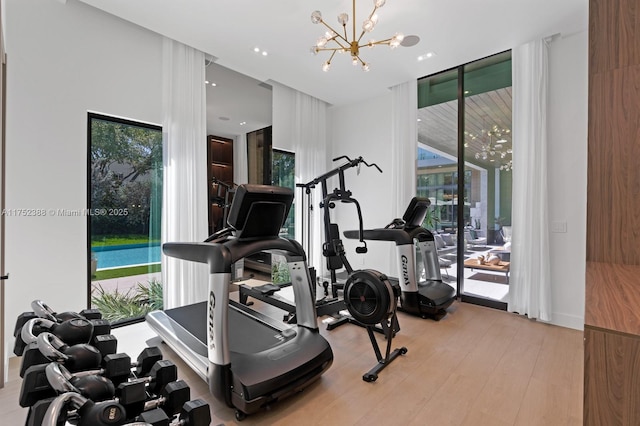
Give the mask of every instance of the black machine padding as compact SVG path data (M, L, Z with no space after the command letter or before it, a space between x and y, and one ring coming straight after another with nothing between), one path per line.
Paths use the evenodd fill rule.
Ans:
M430 205L430 200L427 198L423 198L413 197L406 210L402 218L404 220L406 228L412 228L421 226L426 216L427 211Z

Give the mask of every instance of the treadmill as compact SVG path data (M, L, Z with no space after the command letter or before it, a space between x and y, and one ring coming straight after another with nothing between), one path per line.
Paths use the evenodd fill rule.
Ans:
M200 377L207 381L211 394L236 410L236 418L240 420L281 398L300 391L322 375L332 365L333 353L328 342L320 335L317 323L313 291L304 251L298 242L277 236L287 216L293 199L293 191L286 188L262 185L240 185L237 189L229 212L228 227L214 234L204 242L163 244L163 252L170 257L209 264L208 301L182 307L149 313L146 318L149 325ZM272 251L285 256L291 277L297 310L297 324L290 325L274 320L229 299L229 290L232 274L232 265L239 260L262 251Z

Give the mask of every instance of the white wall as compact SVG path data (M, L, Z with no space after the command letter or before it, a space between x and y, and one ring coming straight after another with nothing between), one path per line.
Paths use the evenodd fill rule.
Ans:
M584 322L585 272L586 264L586 211L587 189L588 49L588 31L575 34L554 40L549 47L549 100L548 121L549 129L548 140L550 149L548 155L550 196L549 201L549 215L550 225L556 222L567 222L567 233L550 233L550 240L553 316L552 323L582 330Z
M47 216L31 217L6 217L6 265L11 278L6 283L6 343L9 353L13 347L13 326L17 315L30 309L30 301L40 297L58 311L83 309L87 302L87 217L56 217L48 213L49 209L81 209L87 206L87 110L155 123L162 123L162 60L162 44L160 36L75 1L62 2L37 0L6 0L6 29L8 62L6 204L8 209L43 209Z
M587 31L564 38L560 38L551 43L549 68L550 80L549 145L554 149L549 153L550 181L550 221L567 222L567 233L551 233L551 264L553 323L582 330L584 317L584 298L586 203L587 131L587 66L588 38ZM391 99L390 95L369 100L361 103L330 109L331 129L334 156L343 154L356 156L361 155L369 161L375 161L385 170L390 170L390 142L391 128L390 109ZM386 225L392 218L388 202L391 189L390 176L381 177L370 170L362 170L358 178L353 172L346 181L362 205L366 228ZM352 261L354 268L368 267L396 275L396 271L391 269L391 252L383 248L383 243L369 243L370 249L367 255L358 255L353 252L354 243L349 242L347 255ZM338 216L341 230L354 229L356 225L351 216Z
M345 155L351 158L362 156L367 163L377 163L382 170L382 174L375 169L361 165L359 175L356 168L345 170L346 187L360 203L362 209L364 229L383 227L393 219L390 169L391 171L391 91L384 96L348 106L330 108L328 112L329 132L328 130L329 145L332 158ZM364 255L355 253L356 241L343 239L348 259L354 269L371 268L397 276L397 271L389 272L392 265L390 255L395 248L392 243L380 242L366 242L370 252ZM341 232L358 227L356 210L354 206L346 204L337 206L333 213ZM330 191L338 185L338 180L334 179L328 189ZM343 164L343 160L333 163L335 167Z

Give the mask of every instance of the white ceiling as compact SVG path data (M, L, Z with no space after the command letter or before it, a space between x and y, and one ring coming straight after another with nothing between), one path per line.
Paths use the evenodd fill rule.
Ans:
M396 32L421 37L418 45L391 50L386 46L361 50L361 58L372 65L368 74L351 65L347 55L335 56L330 72L322 72L321 65L330 56L325 51L314 57L309 49L325 31L324 26L311 24L310 14L319 9L328 24L338 30L337 15L346 11L352 20L352 2L345 0L280 0L268 2L259 0L80 0L114 15L191 46L217 58L215 63L250 77L255 84L272 80L319 98L333 105L342 105L382 95L389 87L506 50L531 40L560 33L565 36L588 28L588 0L389 0L378 12L380 18L376 29L362 40L389 38ZM357 28L373 8L373 0L357 0L356 11ZM251 120L221 110L215 113L238 122ZM418 62L417 56L435 51L436 57ZM253 51L255 47L268 52L267 57ZM248 113L255 105L246 105L242 106ZM227 102L230 107L236 100L230 98Z

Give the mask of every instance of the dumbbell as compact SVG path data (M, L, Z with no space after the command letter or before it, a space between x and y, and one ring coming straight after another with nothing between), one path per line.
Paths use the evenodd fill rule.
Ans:
M66 380L78 388L77 380L82 380L81 384L93 379L81 379L82 377L99 375L105 373L105 369L78 372L73 374L61 366L56 370L48 365L35 365L26 370L19 397L19 404L23 407L30 407L35 405L39 400L56 396L58 392L63 392L70 390L59 383ZM160 394L166 385L177 380L177 367L170 361L156 361L147 376L117 385L113 385L116 389L116 395L123 397L132 404L140 399L135 399L135 395L142 395L142 401L147 400L147 394L154 395ZM47 376L47 368L51 369Z
M85 343L72 345L68 345L50 332L43 332L37 336L35 341L28 344L23 355L20 371L20 376L23 377L27 369L34 365L43 364L47 364L52 361L66 363L68 368L74 372L83 370L99 368L102 357L101 353L94 347Z
M124 407L120 404L114 401L105 401L96 403L77 393L73 392L67 392L55 398L49 405L42 421L42 426L56 426L67 419L69 406L77 411L78 419L77 426L98 426L123 425L126 421L126 412Z
M35 300L31 302L31 307L34 313L40 317L49 319L53 321L62 321L73 318L82 317L90 320L93 319L102 319L102 315L100 311L96 309L85 309L77 313L68 311L70 312L57 313L51 309L48 305L41 300Z
M27 368L33 365L39 364L48 363L49 361L37 346L37 335L47 330L57 333L58 337L66 341L72 345L89 342L93 331L93 325L86 319L79 318L67 320L62 323L55 323L49 320L37 317L37 318L31 319L24 324L20 332L20 338L16 337L16 345L14 348L14 353L18 352L22 357L22 363L19 376L23 377ZM108 346L103 346L103 348L108 348Z
M86 344L69 345L51 333L44 332L37 336L37 346L40 351L48 360L64 364L71 372L75 372L99 368L101 364L102 357L99 351L93 346Z
M211 422L211 415L209 405L201 399L194 399L196 400L186 402L181 409L178 419L174 421L161 409L156 409L145 412L138 416L137 420L153 426L208 426Z
M163 360L163 356L159 347L155 346L145 348L138 356L136 362L132 362L130 357L126 353L110 354L104 357L102 363L104 372L100 373L113 380L116 385L126 380L132 376L137 377L147 376L157 361Z
M102 318L102 315L100 311L96 309L84 309L78 313L74 312L69 312L55 313L50 307L40 300L34 300L31 304L34 313L42 318L48 319L54 322L64 322L70 319L84 318L90 321L93 326L93 333L89 342L76 342L79 343L92 343L96 336L101 335L108 335L111 331L111 325L109 321ZM55 332L52 332L55 334L67 343L72 344L63 337L59 335Z
M108 335L111 331L111 325L109 321L102 319L102 314L97 309L86 309L79 312L65 312L58 314L40 300L36 300L31 303L33 312L24 312L18 316L14 330L15 343L14 346L14 354L18 356L22 355L26 345L30 342L24 342L21 331L29 320L37 318L42 318L50 321L55 324L61 324L73 319L85 319L90 321L93 326L93 333L90 338L93 339L99 335ZM72 330L71 338L68 343L72 344L79 343L87 343L90 341L77 341L73 340L78 331ZM63 334L59 334L50 327L46 330L52 332L64 340L69 337ZM32 334L40 334L41 328L35 327Z
M154 409L159 409L165 412L169 417L179 413L183 405L190 400L190 389L186 382L182 380L176 380L165 385L158 396L149 399L145 390L145 383L136 381L122 383L117 390L117 399L125 408L127 413L127 417L132 419L144 412Z
M109 354L103 357L100 370L90 371L89 374L99 374L104 376L113 381L116 386L121 383L133 378L148 376L156 363L164 358L159 347L146 347L138 356L136 362L132 362L130 356L125 353Z
M144 411L159 407L171 415L177 414L184 403L190 400L190 389L184 380L173 380L167 383L167 380L175 379L176 374L168 377L158 372L167 367L160 367L154 371L154 376L147 380L141 379L119 384L117 390L112 382L103 376L93 374L81 376L74 376L64 367L56 363L52 363L46 366L45 370L48 381L52 388L58 393L75 392L95 402L103 401L117 397L115 401L119 403L125 408L128 418L133 418ZM147 399L147 385L152 379L160 390L160 396L153 399Z
M84 318L77 318L66 320L60 323L55 322L44 318L37 317L29 320L23 325L16 337L14 348L14 353L19 356L24 355L27 350L33 349L33 345L29 346L29 344L35 342L39 334L45 331L50 332L58 337L66 343L70 345L82 343L90 343L95 346L99 347L102 353L115 353L117 348L117 339L108 333L112 332L110 322L101 319L93 320L88 320Z

